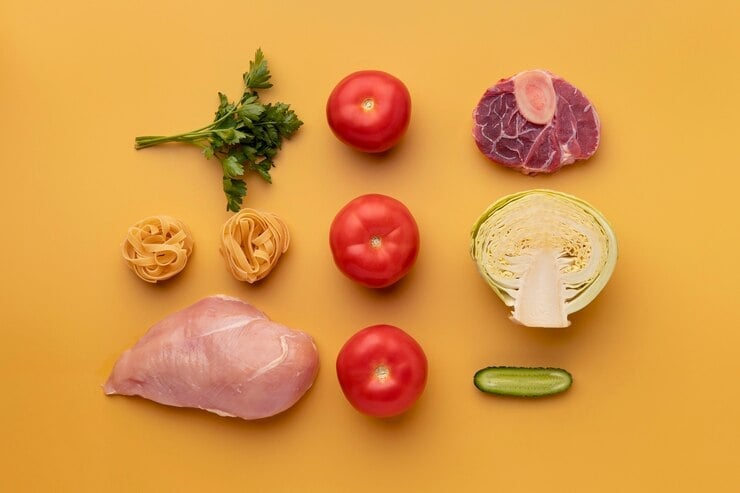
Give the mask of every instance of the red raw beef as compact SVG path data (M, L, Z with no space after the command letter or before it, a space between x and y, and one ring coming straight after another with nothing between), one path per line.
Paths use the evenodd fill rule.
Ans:
M517 169L525 174L551 173L568 164L589 158L597 149L600 136L600 122L594 107L582 92L561 78L549 72L540 70L524 72L503 80L487 90L473 112L474 124L473 134L478 147L487 157L505 166ZM515 93L515 81L518 77L536 72L537 77L549 79L556 101L554 112L547 123L540 124L527 121L518 105Z

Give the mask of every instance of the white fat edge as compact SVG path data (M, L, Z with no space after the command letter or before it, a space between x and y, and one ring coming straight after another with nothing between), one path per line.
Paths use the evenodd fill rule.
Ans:
M302 337L308 340L312 345L315 350L318 351L314 338L309 332L302 330L289 327L287 326L283 326L290 331L283 336L293 339L297 339Z
M224 417L229 417L233 418L237 416L234 415L218 409L206 408L199 408L201 409L218 415Z
M211 298L215 298L227 301L230 301L239 302L243 304L250 304L245 301L239 298L223 294L215 294L217 295L212 295Z
M270 318L268 315L258 308L250 303L239 298L228 295L222 294L217 294L215 295L211 295L210 298L220 299L220 300L237 302L251 307L261 313L265 320L269 320Z
M289 348L287 340L288 335L281 335L280 338L281 349L282 351L280 355L265 365L257 369L246 381L249 382L280 365L288 356Z
M197 337L203 337L217 333L240 328L245 326L255 320L259 320L253 317L243 316L238 316L235 321L225 326L214 329L204 333L198 335Z
M575 162L575 157L570 151L569 145L564 144L560 144L561 158L561 163L566 164L570 164Z
M309 334L304 332L300 332L307 336L315 352L318 353L318 348L313 337Z

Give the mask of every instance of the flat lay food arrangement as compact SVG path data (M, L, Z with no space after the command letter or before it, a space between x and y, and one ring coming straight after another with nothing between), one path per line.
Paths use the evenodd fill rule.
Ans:
M307 391L317 373L318 357L311 337L303 333L313 347L310 358L288 343L287 333L265 333L261 324L253 325L252 306L238 299L216 296L206 310L194 305L153 326L134 348L119 360L105 388L106 394L136 395L177 407L194 407L228 417L265 418L287 409ZM616 237L605 219L588 204L558 192L533 190L499 200L473 226L471 253L484 277L507 305L513 307L512 320L527 326L553 328L569 326L568 314L586 306L606 284L617 261ZM501 140L493 146L521 156L527 173L554 172L575 153L581 160L596 152L600 128L595 109L577 90L543 70L526 71L491 88L474 112L475 142ZM196 143L208 158L220 153L225 194L239 187L248 166L266 177L284 137L289 137L302 123L288 105L260 106L255 89L271 88L269 65L259 48L242 79L247 89L238 104L229 103L222 93L214 123L204 129L172 138L136 137L136 149L167 142ZM420 246L418 226L409 210L396 199L378 193L357 197L340 210L330 226L329 243L336 266L349 278L369 288L386 288L401 280L414 265ZM364 328L347 342L337 357L336 372L344 394L356 410L373 416L392 417L407 411L422 394L427 378L427 359L417 341L397 327L383 325ZM399 143L409 124L411 101L407 88L398 78L381 71L359 71L344 78L331 93L327 104L327 121L338 139L362 152L383 153ZM241 208L240 197L229 197L227 209L236 212L225 224L222 252L234 277L252 283L265 278L289 244L288 228L277 215ZM147 277L136 271L144 281L157 282L153 274L172 266L164 281L184 268L187 257L173 256L173 245L192 251L192 239L183 247L186 227L170 228L172 220L160 219L161 224L132 246L132 229L125 241L124 258L134 266L139 258L149 258ZM475 373L475 386L486 393L538 397L567 390L573 378L564 369L550 373L568 375L565 383L541 377L542 369L523 369L505 372L506 383L495 385L497 370L491 368ZM234 304L244 303L244 313L234 314ZM257 135L275 147L268 151ZM564 156L555 163L552 154ZM134 232L147 226L136 224Z
M731 252L740 232L732 188L740 173L716 142L731 142L740 70L730 67L740 8L724 2L710 15L680 2L663 26L656 6L643 6L642 17L574 0L555 6L448 5L449 11L383 2L370 10L326 1L316 5L244 5L228 1L218 10L189 11L166 0L148 6L146 16L132 5L9 6L1 25L10 41L3 121L11 157L3 194L7 240L3 245L6 343L0 347L8 391L1 421L10 458L2 468L0 491L479 491L736 491L732 472L740 468L740 395L730 389L738 364L738 312L732 308L740 266ZM702 79L722 72L730 82L706 93L713 131L706 130L706 112L687 102Z

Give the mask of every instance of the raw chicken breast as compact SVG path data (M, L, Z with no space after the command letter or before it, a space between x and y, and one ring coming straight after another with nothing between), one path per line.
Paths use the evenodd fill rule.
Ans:
M152 327L132 349L125 351L116 363L104 389L106 394L136 395L170 406L200 408L220 415L250 419L264 418L284 411L297 402L312 385L318 370L318 352L310 335L269 320L264 313L244 301L224 296L211 296L169 316Z

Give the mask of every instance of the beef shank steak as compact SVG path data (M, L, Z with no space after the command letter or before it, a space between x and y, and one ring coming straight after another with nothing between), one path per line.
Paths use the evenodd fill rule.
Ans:
M473 112L474 123L473 134L478 147L487 157L505 166L517 169L525 174L552 173L565 165L589 158L598 148L600 137L600 120L592 104L581 91L563 79L545 70L529 70L500 81L486 91Z

